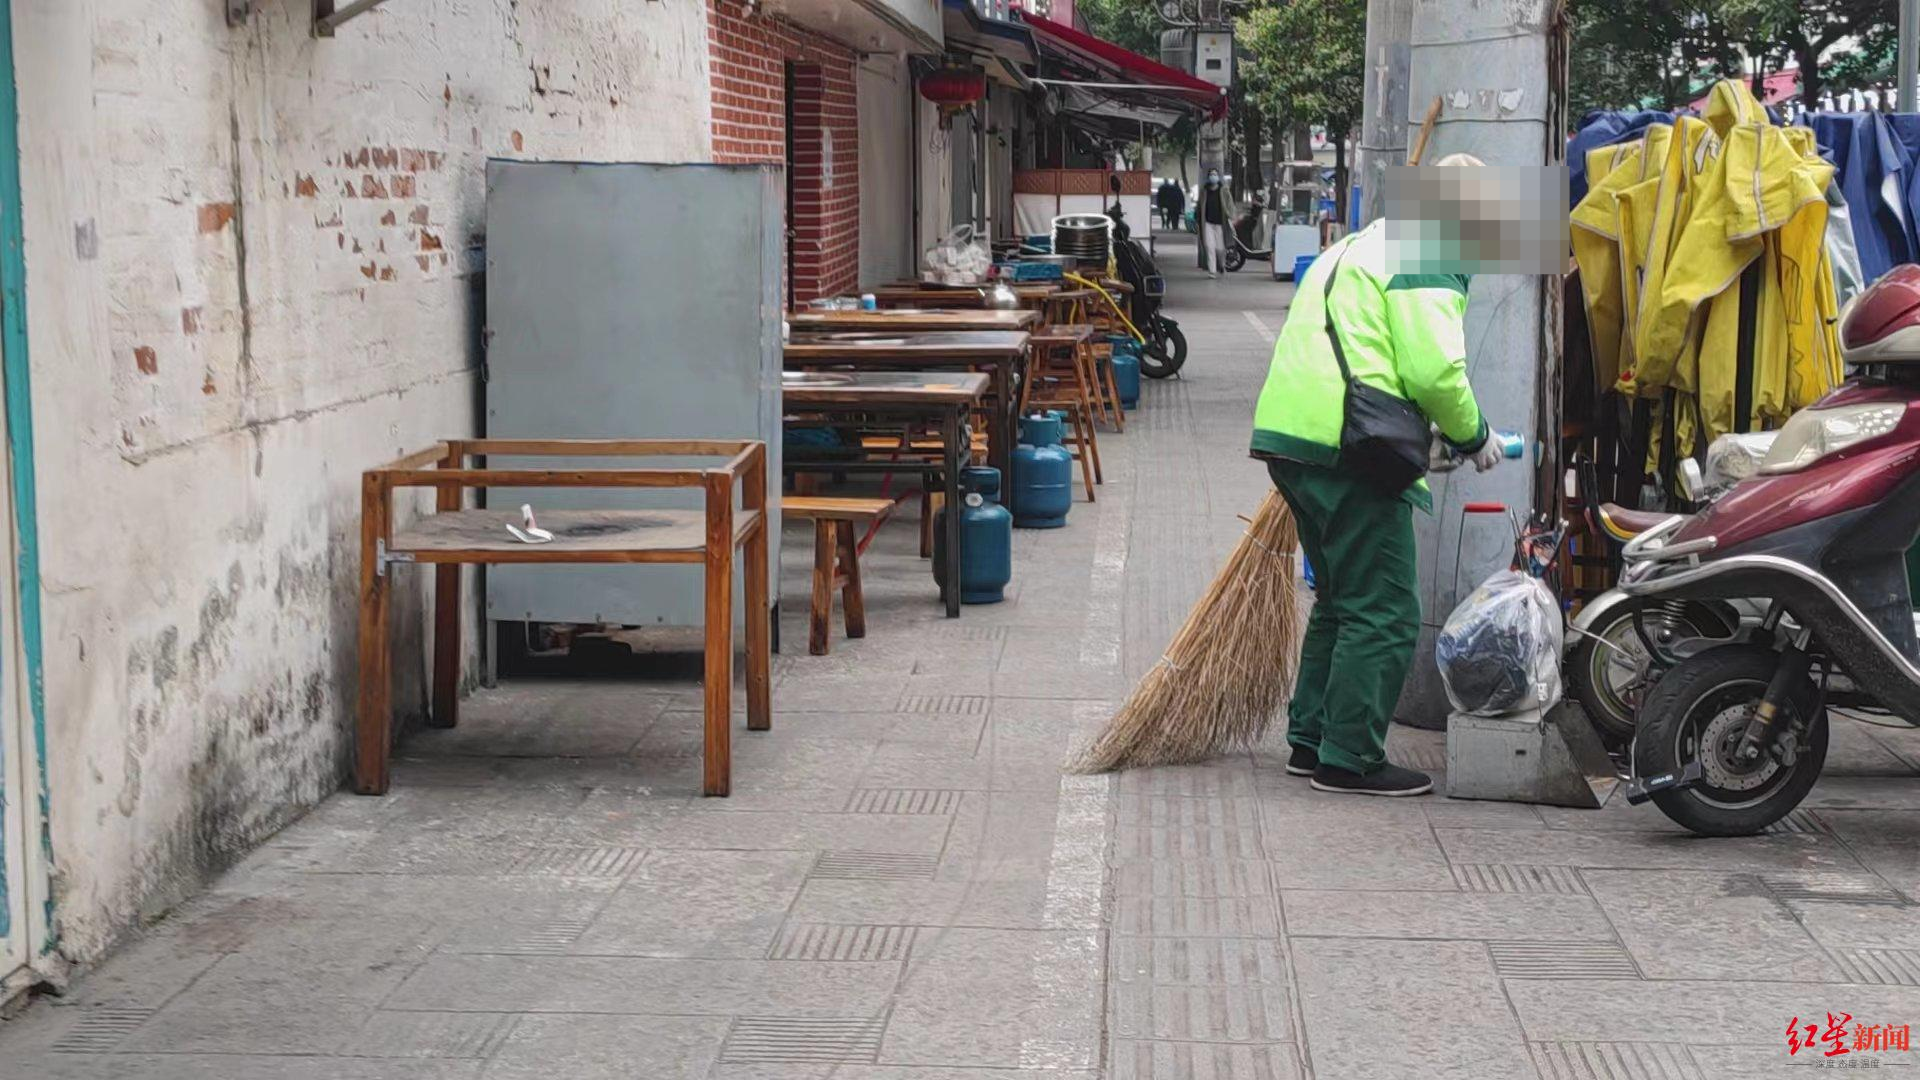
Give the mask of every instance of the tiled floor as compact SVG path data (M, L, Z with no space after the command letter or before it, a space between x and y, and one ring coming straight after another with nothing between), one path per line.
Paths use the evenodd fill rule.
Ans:
M1061 776L1059 764L1159 653L1263 494L1264 474L1243 456L1248 412L1288 290L1250 273L1209 285L1178 248L1166 262L1195 351L1185 380L1152 385L1127 434L1103 442L1107 482L1062 531L1018 533L1011 600L943 620L910 529L889 530L868 559L871 636L779 660L774 731L735 734L734 796L700 799L697 688L604 680L522 681L474 696L459 729L410 736L388 798L334 797L75 986L0 1028L0 1078L718 1080L1430 1080L1747 1080L1808 1075L1825 1046L1788 1054L1786 1025L1846 1013L1865 1025L1920 1021L1920 734L1839 724L1827 782L1777 834L1735 842L1690 839L1649 808L1572 811L1432 798L1378 803L1318 795L1281 771L1280 746L1202 766L1093 778ZM788 551L786 641L800 642L807 544ZM1444 760L1438 736L1396 728L1394 756L1428 767ZM1911 1054L1860 1050L1835 1061L1878 1060L1877 1076L1914 1075Z

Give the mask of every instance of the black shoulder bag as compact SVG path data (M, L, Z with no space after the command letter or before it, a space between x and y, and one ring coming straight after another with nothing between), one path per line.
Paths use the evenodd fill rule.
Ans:
M1346 388L1339 456L1340 468L1384 492L1397 495L1427 472L1431 423L1407 400L1361 382L1351 371L1331 315L1331 297L1345 249L1326 277L1323 305L1326 330Z

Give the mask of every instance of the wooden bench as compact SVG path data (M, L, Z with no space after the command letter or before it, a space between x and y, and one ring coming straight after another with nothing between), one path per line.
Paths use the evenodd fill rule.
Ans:
M766 455L763 443L738 440L469 439L447 441L362 474L358 697L354 787L360 794L379 795L388 791L392 725L389 643L393 582L398 566L432 564L436 576L432 724L455 726L460 669L461 564L691 564L704 571L704 794L724 797L730 790L731 695L733 672L733 582L737 548L745 569L747 728L762 731L770 727L770 641ZM639 489L686 488L704 491L702 509L541 510L537 520L555 536L551 543L522 544L505 527L521 519L515 510L465 508L465 490L494 487ZM590 468L572 461L546 469L521 465L474 467L469 458L628 458L659 456L726 458L718 467ZM436 511L395 528L394 494L413 487L436 491Z
M784 516L815 522L815 551L809 633L809 652L813 655L828 655L833 591L837 588L842 592L843 619L848 638L865 636L864 604L854 528L872 521L893 508L891 500L876 498L808 496L789 496L783 499L781 508Z

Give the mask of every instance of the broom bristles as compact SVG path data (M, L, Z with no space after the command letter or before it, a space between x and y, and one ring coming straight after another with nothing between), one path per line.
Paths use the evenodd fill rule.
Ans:
M1294 683L1301 629L1295 584L1296 527L1287 506L1277 493L1270 492L1228 561L1191 612L1162 657L1143 677L1103 732L1068 768L1085 774L1152 765L1192 763L1257 741L1284 705Z

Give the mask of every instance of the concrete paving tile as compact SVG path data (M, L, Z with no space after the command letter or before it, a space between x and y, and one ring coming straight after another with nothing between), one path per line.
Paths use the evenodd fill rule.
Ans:
M1541 808L1529 804L1444 798L1423 798L1416 801L1433 827L1516 828L1543 828Z
M1871 871L1880 875L1911 897L1920 898L1920 811L1869 809L1823 809L1818 811L1819 819L1831 829L1838 847L1854 856Z
M1505 987L1529 1039L1593 1041L1646 1038L1656 1033L1683 1039L1692 1047L1776 1048L1785 1059L1784 1031L1790 1020L1846 1010L1862 1023L1905 1023L1920 1010L1920 989L1884 986L1822 986L1780 982L1676 980L1525 980L1507 980Z
M231 988L185 993L119 1042L115 1050L132 1053L202 1053L280 1055L333 1055L345 1053L376 1012L372 1005L329 1000L290 989L241 993Z
M951 1068L944 1065L850 1065L846 1063L801 1063L785 1061L779 1065L743 1065L723 1061L707 1074L707 1080L1107 1080L1092 1068L976 1068L969 1064Z
M755 812L726 809L634 820L623 824L633 846L651 849L676 849L786 851L847 850L937 854L945 841L950 822L944 817L909 817L835 813Z
M1613 931L1599 905L1583 895L1460 893L1282 889L1280 896L1285 926L1290 939L1317 936L1340 937L1514 941L1612 941Z
M1111 1080L1303 1080L1306 1076L1297 1048L1290 1043L1251 1045L1130 1039L1115 1039L1111 1051Z
M1601 905L1640 968L1649 978L1738 979L1765 969L1769 978L1793 981L1830 981L1840 977L1837 969L1797 919L1752 875L1736 873L1589 869L1581 872L1594 898Z
M666 957L732 957L755 960L764 956L815 858L809 852L668 850L653 853L631 875L601 909L592 925L574 942L570 951L582 954Z
M558 695L516 692L517 703L511 707L475 708L475 698L463 703L459 726L449 729L423 728L409 735L408 752L419 755L469 755L503 757L615 757L631 749L674 701L668 697L635 695L615 705L585 693L564 691ZM498 691L481 691L478 700Z
M1638 869L1777 871L1861 869L1857 860L1824 837L1785 835L1745 838L1700 838L1678 832L1658 835L1563 830L1475 829L1434 829L1450 861L1465 863L1514 863Z
M450 1011L501 1011L692 1015L871 1016L883 1009L901 969L893 962L796 963L740 960L693 960L587 956L466 956L439 954L426 961L388 1000L387 1007Z
M1823 777L1856 776L1915 776L1914 766L1891 750L1878 736L1886 728L1877 728L1830 713L1828 754L1822 772Z
M1307 1052L1315 1080L1382 1080L1388 1076L1437 1080L1537 1080L1520 1027L1509 1008L1483 945L1463 942L1411 942L1320 938L1296 940L1292 947Z
M986 1068L967 1066L876 1065L841 1063L811 1063L747 1064L723 1062L715 1065L706 1080L1108 1080L1095 1070L1045 1070Z
M1231 759L1203 765L1165 766L1127 771L1118 775L1119 791L1122 795L1139 795L1190 796L1212 798L1252 796L1255 792L1252 768L1240 760Z
M479 1061L430 1061L359 1058L245 1055L214 1053L170 1053L166 1054L119 1054L51 1055L31 1061L15 1060L21 1071L14 1075L42 1080L479 1080L484 1063Z
M617 1080L641 1076L653 1080L700 1080L708 1075L730 1022L718 1017L547 1014L523 1016L485 1069L487 1080Z
M959 795L951 829L936 874L938 878L981 881L1046 879L1055 843L1054 825L1061 796L1057 791L963 792Z
M1794 900L1788 899L1782 904L1814 940L1831 949L1920 950L1920 907L1912 904L1876 904Z
M1095 932L954 929L920 939L897 994L879 1059L886 1064L966 1064L1004 1068L1089 1069L1099 1062L1102 1024L1101 937Z
M1275 883L1282 888L1455 890L1456 886L1433 829L1417 807L1398 818L1343 804L1316 811L1311 816L1278 812L1272 804L1263 804L1263 835ZM1327 796L1352 801L1353 796ZM1504 834L1518 830L1490 830Z
M1818 810L1830 809L1920 810L1920 784L1889 779L1881 776L1856 776L1836 775L1825 772L1801 805Z

